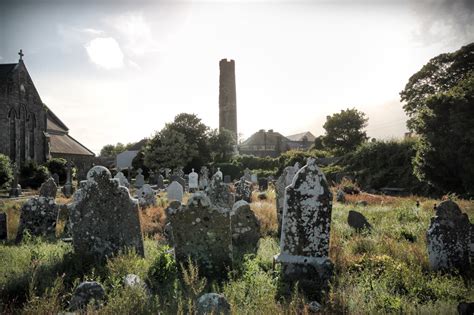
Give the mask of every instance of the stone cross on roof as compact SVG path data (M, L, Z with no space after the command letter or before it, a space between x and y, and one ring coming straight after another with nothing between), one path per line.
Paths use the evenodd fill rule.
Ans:
M19 53L18 53L20 57L20 60L24 60L22 59L24 55L22 51L22 49L20 49Z

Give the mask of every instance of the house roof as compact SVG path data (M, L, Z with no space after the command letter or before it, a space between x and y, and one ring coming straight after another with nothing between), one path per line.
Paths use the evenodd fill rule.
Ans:
M279 133L272 130L267 131L261 130L254 134L242 143L242 145L246 146L255 145L263 145L268 144L266 145L277 144L278 140L280 139L284 141L288 141L288 139Z
M0 80L6 79L15 68L17 65L17 63L12 63L14 64L0 64Z
M311 142L315 140L315 136L310 132L309 131L301 133L300 133L288 136L285 137L292 141L303 141L303 138L306 137L307 141Z

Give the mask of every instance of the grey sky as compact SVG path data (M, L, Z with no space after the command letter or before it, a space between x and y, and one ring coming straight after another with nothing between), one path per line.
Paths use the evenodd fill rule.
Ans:
M259 129L273 129L287 135L308 130L319 136L326 116L345 108L356 107L369 115L368 135L380 138L401 137L405 129L405 118L398 95L410 76L431 58L443 52L453 51L474 40L474 1L305 1L100 1L38 1L2 1L0 5L0 63L17 62L20 47L25 51L25 62L43 100L69 127L73 136L97 153L105 143L132 142L151 135L180 112L196 113L205 123L214 128L218 127L218 61L222 58L236 59L238 129L246 137Z

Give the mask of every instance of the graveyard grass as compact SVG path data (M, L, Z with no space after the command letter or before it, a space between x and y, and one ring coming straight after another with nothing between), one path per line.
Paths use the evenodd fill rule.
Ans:
M268 191L267 200L259 201L253 195L254 201L251 205L262 224L263 235L257 255L249 257L230 272L227 281L219 283L203 279L192 262L184 266L178 265L167 252L162 236L166 199L160 195L157 206L144 211L141 217L145 236L146 258L141 258L133 253L124 253L110 260L103 266L93 265L74 255L71 245L61 241L49 242L27 237L20 245L14 245L13 241L18 227L20 203L11 201L0 204L0 211L7 211L8 217L10 242L0 245L0 313L56 314L65 310L74 288L82 280L96 280L105 286L108 298L106 305L97 312L91 306L85 311L90 314L156 314L160 312L167 314L191 313L194 309L196 297L205 292L222 292L231 304L233 314L285 314L308 313L307 301L296 289L286 295L280 289L278 271L272 268L272 257L279 251L278 241L275 237L277 228L274 191ZM333 207L330 256L335 265L335 275L331 282L331 287L323 301L322 313L400 313L455 314L458 302L474 300L474 289L473 278L452 274L433 273L429 270L425 234L433 213L433 205L440 200L409 198L385 197L362 194L355 196L347 196L346 204L335 202ZM372 232L355 233L347 224L347 213L353 209L359 211L365 215L373 227ZM148 283L149 292L142 288L123 288L122 278L129 273L137 274ZM474 201L457 200L462 210L474 219ZM64 225L59 223L57 232L59 236ZM361 200L367 201L367 206L356 205ZM416 200L420 200L422 206L415 208Z

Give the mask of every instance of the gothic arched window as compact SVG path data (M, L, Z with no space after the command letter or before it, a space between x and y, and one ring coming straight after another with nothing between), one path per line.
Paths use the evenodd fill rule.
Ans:
M29 158L33 160L34 160L35 156L35 138L36 120L35 116L32 112L29 116L29 145L28 143L29 151Z
M8 117L9 121L9 126L10 154L10 159L12 163L15 162L16 158L16 111L12 108L9 113Z

